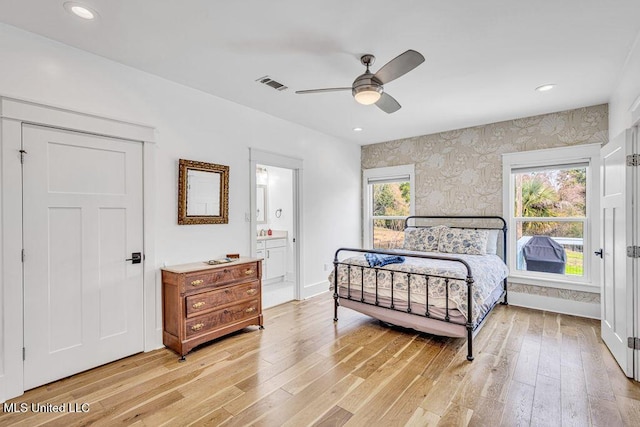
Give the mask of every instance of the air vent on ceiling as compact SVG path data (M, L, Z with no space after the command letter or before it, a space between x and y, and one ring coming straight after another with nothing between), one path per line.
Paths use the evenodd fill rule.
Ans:
M272 79L272 78L268 76L264 76L256 80L256 82L259 82L279 91L283 91L287 89L288 89L288 87Z

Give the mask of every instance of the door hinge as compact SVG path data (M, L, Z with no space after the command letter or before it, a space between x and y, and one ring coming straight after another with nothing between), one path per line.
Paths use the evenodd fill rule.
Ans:
M628 348L636 350L640 350L640 338L634 337L628 337Z
M26 153L27 155L27 152L26 151L21 149L20 151L19 149L20 156L20 160L21 164L24 164L24 157Z
M22 349L22 356L24 362L26 359L26 349L24 346Z
M638 246L628 246L627 249L627 257L634 258L640 258L640 247Z
M21 251L21 262L24 263L25 261L25 252L23 248Z
M628 166L639 166L640 164L640 154L630 154L632 155L627 155L626 160L627 167Z

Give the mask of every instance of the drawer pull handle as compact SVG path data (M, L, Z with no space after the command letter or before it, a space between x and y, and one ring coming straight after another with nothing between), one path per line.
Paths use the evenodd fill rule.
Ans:
M246 270L244 274L246 275L250 275L254 273L255 271L253 269L250 269Z
M255 289L250 289L246 291L247 296L248 295L252 295L256 294L257 290Z
M198 309L206 305L206 303L202 301L195 303L192 305L193 309Z
M248 308L244 311L247 313L251 313L257 310L256 309L255 307L251 307L249 308Z
M193 286L197 286L200 285L204 283L204 280L200 279L196 280L195 280L191 282L192 287Z
M192 331L197 331L201 330L204 326L204 323L200 323L193 325L191 328Z

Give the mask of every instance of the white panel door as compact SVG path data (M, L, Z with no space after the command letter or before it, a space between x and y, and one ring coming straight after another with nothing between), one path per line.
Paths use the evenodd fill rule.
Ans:
M125 260L134 252L142 252L143 243L142 214L142 144L138 143L49 128L24 125L23 130L23 149L26 153L23 167L24 297L24 386L29 389L138 352L143 351L143 264Z
M632 174L635 168L626 167L626 156L632 152L631 132L625 132L612 140L601 149L601 210L603 253L603 267L601 271L601 328L602 338L628 378L633 376L633 355L627 344L627 338L632 336L633 308L632 287L633 279L631 258L627 257L626 247L632 244L631 208Z

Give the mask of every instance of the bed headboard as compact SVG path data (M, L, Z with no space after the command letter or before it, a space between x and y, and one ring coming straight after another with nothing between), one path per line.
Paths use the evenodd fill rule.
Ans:
M498 230L498 248L497 253L506 263L507 231L507 224L503 217L497 216L410 216L405 219L404 228L411 227L430 227L440 225L445 225L451 228L482 230Z

